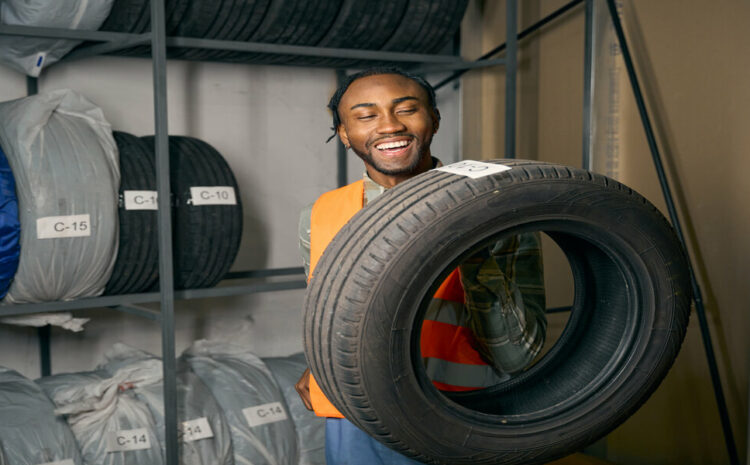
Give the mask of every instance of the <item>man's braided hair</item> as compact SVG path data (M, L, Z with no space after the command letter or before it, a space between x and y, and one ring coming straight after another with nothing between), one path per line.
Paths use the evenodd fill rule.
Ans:
M417 83L426 91L431 108L440 120L440 116L437 110L435 89L423 78L396 67L382 66L367 69L346 77L346 78L337 89L331 98L327 106L332 113L333 123L332 129L334 132L332 136L328 138L327 142L334 138L337 134L337 129L341 123L338 107L342 97L350 85L358 79L375 75L394 74L405 77Z

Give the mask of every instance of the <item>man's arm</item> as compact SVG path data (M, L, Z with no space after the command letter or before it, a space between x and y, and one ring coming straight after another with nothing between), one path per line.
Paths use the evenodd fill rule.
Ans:
M312 204L301 211L298 229L299 247L306 277L309 276L310 262L310 231ZM300 396L305 406L308 410L313 410L310 395L309 383L310 377L310 371L308 367L304 372L299 380L295 385L295 389Z
M469 317L469 324L477 341L479 354L500 373L512 373L520 371L528 366L544 345L546 329L545 300L540 233L527 233L500 240L481 253L477 254L460 265L461 282L464 288L466 309Z
M310 228L311 222L312 204L303 209L301 212L298 227L298 232L299 248L306 277L309 277L310 261Z

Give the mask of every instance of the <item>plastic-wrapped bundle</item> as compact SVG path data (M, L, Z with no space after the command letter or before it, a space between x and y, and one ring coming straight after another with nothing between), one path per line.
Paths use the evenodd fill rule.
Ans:
M4 297L17 269L20 251L20 225L18 217L18 209L14 177L1 146L0 148L0 298Z
M325 419L317 416L311 411L306 408L295 388L295 385L307 367L304 353L299 353L284 357L262 358L271 371L282 391L297 431L300 465L325 465Z
M68 426L62 419L55 416L53 404L35 383L12 370L0 367L0 464L17 465L36 465L52 462L80 465L83 463L76 441Z
M234 465L234 460L229 427L218 404L208 388L183 362L177 368L177 414L179 426L180 456L180 465ZM134 377L138 379L137 366L149 371L152 361L157 361L161 367L161 361L152 354L121 344L116 344L105 356L108 361L101 368L113 374L125 368L133 370ZM162 449L165 450L164 426L164 407L163 384L160 378L159 382L133 386L132 391L137 399L148 407L155 422L156 430Z
M262 360L241 347L221 342L204 340L196 342L183 353L182 357L209 388L222 408L230 427L236 463L240 465L298 465L297 440L293 422L288 413L283 396L273 376Z
M158 441L156 426L148 407L137 399L130 388L134 386L144 386L158 381L161 376L161 364L156 360L136 370L124 368L111 375L103 370L93 372L62 374L36 380L57 406L56 413L67 415L66 419L80 447L84 465L160 465L164 463L162 451Z
M58 90L47 93L0 103L0 141L15 176L21 227L21 250L19 267L4 302L19 303L65 300L100 295L110 276L117 252L118 231L117 208L119 173L116 148L111 129L100 109L81 96L69 90Z
M97 30L108 16L114 0L3 0L0 4L0 23L11 25L18 25L42 27L51 27L88 30ZM82 41L41 38L0 36L0 60L20 71L34 77L38 76L43 68L57 61Z

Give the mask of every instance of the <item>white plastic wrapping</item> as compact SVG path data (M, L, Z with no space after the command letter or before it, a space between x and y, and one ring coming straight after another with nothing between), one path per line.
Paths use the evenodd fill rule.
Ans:
M75 332L79 332L83 330L83 325L90 320L87 318L76 318L69 312L60 312L56 313L45 313L39 314L4 317L0 320L2 323L20 326L42 327L48 325L53 325Z
M108 16L114 0L0 0L0 24L91 30L97 30ZM0 36L0 60L13 68L30 76L37 77L43 68L57 61L81 42L72 40L10 36Z
M156 430L156 425L149 408L137 399L132 391L132 387L142 387L158 382L161 377L161 365L156 359L136 368L124 367L112 375L103 370L92 372L63 374L42 378L36 381L57 405L56 413L64 415L79 445L85 465L162 465L164 461Z
M241 347L217 341L196 341L181 357L209 388L222 408L231 430L235 462L239 465L295 465L299 463L295 428L282 394L273 376L261 359Z
M180 456L180 465L233 465L234 461L229 427L219 406L206 385L183 363L177 368L177 414L179 426ZM150 369L152 361L156 360L161 368L161 362L152 354L118 343L104 355L107 361L101 368L111 373L116 373L124 368L135 370L140 366L146 370ZM163 451L165 451L164 424L164 408L163 385L160 378L159 382L133 386L132 391L137 399L149 408L155 423L156 431Z
M15 465L37 465L52 462L60 462L72 465L82 465L82 459L76 441L67 424L54 414L54 405L35 383L12 370L0 367L0 464Z
M271 371L281 389L294 422L297 433L300 465L325 465L325 418L316 416L313 412L306 408L295 388L295 385L307 367L306 359L303 353L299 353L284 357L262 358Z
M100 295L112 272L118 247L118 227L117 206L120 175L116 148L111 129L100 109L80 95L70 90L58 90L47 93L0 103L0 142L15 176L21 227L21 248L19 268L3 303L25 303L74 299Z

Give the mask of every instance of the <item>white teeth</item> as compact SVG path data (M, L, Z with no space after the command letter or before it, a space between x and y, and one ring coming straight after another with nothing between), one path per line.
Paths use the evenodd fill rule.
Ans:
M401 140L403 141L392 142L388 143L380 144L376 146L377 149L382 150L396 148L403 147L407 145L408 145L409 141L407 140Z

